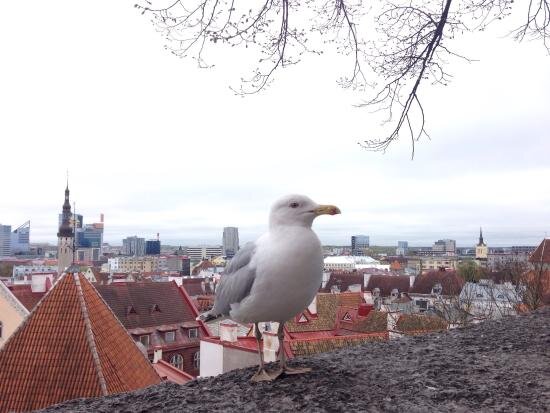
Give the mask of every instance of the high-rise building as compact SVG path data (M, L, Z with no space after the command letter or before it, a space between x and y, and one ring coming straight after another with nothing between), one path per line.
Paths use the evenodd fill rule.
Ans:
M406 241L399 241L397 242L396 255L404 256L408 254L408 242Z
M57 235L58 237L58 252L57 256L58 260L58 275L62 274L66 268L70 266L73 261L74 239L74 234L72 218L71 207L69 199L69 193L68 182L65 192L65 198L62 210L62 218Z
M231 258L238 252L239 248L239 241L238 228L234 227L225 227L223 230L223 253L226 257Z
M11 254L11 225L1 225L0 223L0 257L6 256L10 256Z
M123 238L123 254L133 256L145 256L145 238L142 238L135 236L131 237Z
M365 249L369 248L370 242L369 236L363 235L355 235L351 237L351 245L352 255L355 256L360 256L365 255Z
M432 251L434 255L455 255L456 253L456 242L455 240L447 239L443 239L437 241L433 244Z
M147 240L145 243L145 255L160 255L161 247L161 241L157 239L156 240L152 239L154 240Z
M11 237L11 244L12 254L22 254L30 252L30 221L27 221L12 232Z

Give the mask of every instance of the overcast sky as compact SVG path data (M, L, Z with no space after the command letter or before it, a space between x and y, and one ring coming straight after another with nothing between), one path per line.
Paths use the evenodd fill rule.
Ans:
M215 69L199 70L193 61L176 58L163 49L164 42L146 18L133 9L133 1L32 1L4 3L0 15L0 183L0 223L15 226L31 219L31 242L56 241L57 217L63 202L66 169L70 170L71 199L88 224L98 220L100 212L105 214L105 241L118 245L129 234L152 238L158 231L164 244L220 243L223 226L238 226L242 242L252 240L265 230L270 203L286 193L305 193L318 202L339 205L343 215L319 217L314 226L324 244L348 244L351 234L370 234L371 244L394 245L399 240L409 240L411 245L428 245L440 238L456 238L459 245L474 245L481 225L488 245L538 244L550 227L550 58L540 43L516 43L502 36L504 29L463 39L459 47L478 63L457 62L450 69L455 78L451 85L422 91L431 139L418 144L414 161L410 159L410 143L405 139L389 148L386 154L367 152L357 146L359 140L377 135L378 126L370 112L352 107L362 96L340 90L335 81L341 73L341 61L331 55L306 57L302 63L278 73L275 83L263 93L241 99L228 89L250 70L235 57L215 59Z

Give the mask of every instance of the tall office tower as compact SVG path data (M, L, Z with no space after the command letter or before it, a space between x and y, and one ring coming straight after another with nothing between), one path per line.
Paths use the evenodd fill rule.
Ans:
M439 240L434 243L432 248L432 252L437 255L455 255L456 253L456 242L455 240L447 239L442 239L444 240Z
M140 238L136 236L128 237L123 240L123 254L133 256L145 256L145 238Z
M73 215L71 212L71 208L69 198L69 193L68 182L65 192L65 200L62 209L62 218L57 235L58 237L58 274L60 275L64 272L66 268L70 266L73 261L74 239L74 233L73 228L74 222L72 221Z
M351 237L351 243L352 255L355 256L360 256L365 255L365 249L367 249L368 248L370 244L370 240L369 236L363 235L355 235Z
M223 253L226 257L231 258L238 252L239 248L239 241L238 228L234 227L225 227L223 230Z
M145 255L160 255L161 245L161 241L157 239L157 240L152 239L154 240L147 240L145 244Z
M11 243L11 225L0 225L0 257L6 256L10 256L12 254Z
M404 256L408 254L408 242L406 241L399 241L397 242L396 255Z
M12 254L22 254L30 252L30 221L27 221L12 232L11 237L11 242Z

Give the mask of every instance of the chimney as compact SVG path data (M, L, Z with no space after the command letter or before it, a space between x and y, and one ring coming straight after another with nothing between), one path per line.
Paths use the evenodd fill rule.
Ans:
M47 277L45 275L39 274L35 274L31 275L31 290L33 293L40 292L45 292L47 291L46 286L46 281Z
M263 353L265 362L273 362L277 360L277 352L279 349L279 340L276 333L267 331L263 331ZM281 351L285 351L282 348Z
M100 223L104 223L104 215L102 212L100 215Z
M162 361L162 348L159 346L155 346L154 349L153 359L153 363L158 363L161 359Z
M363 275L364 279L364 288L366 288L368 284L371 277L371 274L366 273Z
M373 308L373 305L365 303L361 303L359 306L358 311L358 316L367 317L370 312Z
M229 321L224 321L219 324L219 333L221 341L233 342L237 342L238 330L238 326L236 323Z
M397 329L396 325L401 315L400 311L396 311L394 312L387 312L387 329L389 332L396 331Z
M415 275L411 275L413 276L409 276L410 282L410 288L412 288L414 284L416 277Z
M310 314L315 315L317 314L317 297L316 295L313 299L313 300L308 307L308 312L309 310Z

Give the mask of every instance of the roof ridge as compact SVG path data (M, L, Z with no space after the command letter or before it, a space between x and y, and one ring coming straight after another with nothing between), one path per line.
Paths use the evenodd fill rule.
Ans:
M86 339L90 350L92 354L92 358L97 372L99 382L103 396L108 395L106 383L105 379L99 358L94 336L91 325L86 304L84 298L82 289L79 277L79 273L73 273L72 275L76 286L78 299L80 304L86 332Z

